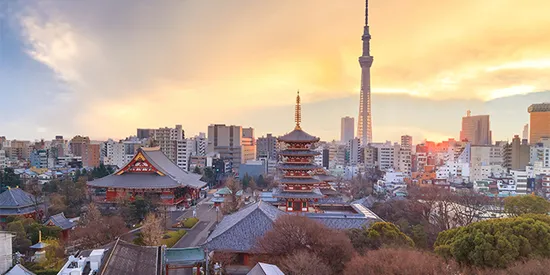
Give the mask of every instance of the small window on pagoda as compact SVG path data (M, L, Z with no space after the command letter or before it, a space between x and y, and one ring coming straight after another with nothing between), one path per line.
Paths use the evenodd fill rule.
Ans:
M307 202L302 202L302 208L307 208Z
M293 206L292 201L288 201L287 203L287 207L291 208Z

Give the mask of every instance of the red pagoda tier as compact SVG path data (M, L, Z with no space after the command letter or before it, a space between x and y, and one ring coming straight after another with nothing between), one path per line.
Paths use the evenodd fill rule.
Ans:
M312 151L313 144L319 141L319 138L310 135L303 131L300 126L301 117L300 102L300 98L298 93L296 104L296 126L293 131L277 139L283 144L284 149L279 152L280 165L278 166L279 174L278 182L280 186L273 191L273 197L278 198L285 201L285 210L288 212L309 212L314 209L312 206L315 201L324 197L319 188L322 183L318 178L314 177L315 173L314 171L319 168L314 162L314 157L320 153Z
M125 198L132 200L137 196L148 197L161 202L163 205L174 206L182 204L187 206L200 197L200 189L208 184L200 180L201 176L196 174L186 172L180 168L174 163L161 151L159 147L151 148L139 148L136 154L130 162L124 167L113 174L87 183L88 186L92 193L95 202L112 203Z

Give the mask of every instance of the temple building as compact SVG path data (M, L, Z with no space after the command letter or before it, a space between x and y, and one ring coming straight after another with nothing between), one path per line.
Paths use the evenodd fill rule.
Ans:
M283 150L279 151L280 163L278 167L280 173L278 180L280 187L274 190L273 197L281 199L285 201L284 210L290 212L306 212L315 211L314 202L324 197L319 188L322 182L318 178L314 178L315 170L320 167L314 164L314 157L320 153L312 150L313 144L319 141L319 138L309 135L300 128L301 116L300 97L298 93L296 100L296 113L295 115L296 125L293 131L285 135L278 138L278 140L282 145Z
M94 201L100 203L115 203L121 199L125 199L134 200L136 196L147 197L162 204L170 207L183 206L187 207L195 203L200 196L200 189L208 184L200 180L201 175L186 172L180 168L173 162L161 151L159 147L153 147L151 148L139 148L132 160L121 169L111 175L87 183Z
M49 217L44 224L44 225L48 226L57 227L61 229L61 239L65 241L67 241L69 238L70 231L75 228L77 224L73 221L65 217L64 213L62 212L57 214L56 214Z
M21 216L25 218L40 218L43 213L43 204L41 200L17 187L15 188L8 188L8 189L0 194L0 223L5 223L7 217L12 216Z
M279 174L276 180L280 185L272 191L272 196L262 193L259 201L251 204L230 215L225 216L209 236L202 247L209 251L235 253L236 263L229 267L224 267L230 274L230 270L235 271L250 270L254 263L251 259L254 254L253 248L258 238L262 236L271 229L277 218L284 215L302 215L319 222L330 228L338 230L367 227L373 222L382 221L379 217L359 202L346 202L338 192L331 185L336 179L314 163L314 156L318 153L311 149L320 139L310 135L303 131L300 126L301 114L300 99L298 94L296 108L296 125L293 131L279 138L279 142L283 143L283 147L279 153L280 163L278 167Z

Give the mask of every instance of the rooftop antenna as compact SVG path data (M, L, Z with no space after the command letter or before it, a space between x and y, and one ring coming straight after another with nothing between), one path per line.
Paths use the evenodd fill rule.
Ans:
M300 102L299 89L297 92L296 102L295 113L295 121L296 123L295 130L301 130L300 124L301 120L301 109Z

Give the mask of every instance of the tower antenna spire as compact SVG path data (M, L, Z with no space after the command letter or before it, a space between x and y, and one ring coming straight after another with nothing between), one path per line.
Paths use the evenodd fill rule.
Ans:
M371 90L370 71L373 61L373 57L370 53L370 43L371 37L368 22L368 0L365 0L365 24L362 37L363 44L362 45L362 54L359 58L359 61L361 69L361 85L359 111L357 136L360 138L362 146L364 146L372 142L372 125L371 102Z
M301 113L300 98L299 91L298 89L297 93L295 111L295 120L296 124L295 129L297 130L301 130L300 124L301 120Z

